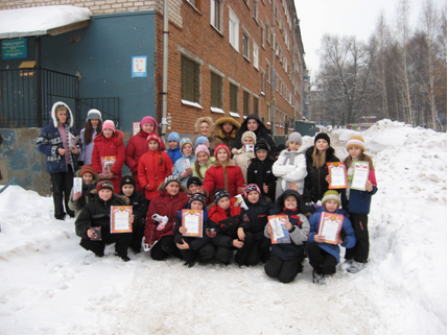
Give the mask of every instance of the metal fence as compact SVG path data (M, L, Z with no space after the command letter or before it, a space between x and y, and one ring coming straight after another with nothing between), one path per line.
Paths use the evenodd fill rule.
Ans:
M74 117L77 131L79 131L84 125L88 109L95 108L101 111L103 119L112 119L118 126L119 120L119 97L93 98L79 98L80 85L78 77L63 73L46 69L33 69L16 69L0 70L0 128L42 127L50 122L50 113L52 105L58 101L64 101L67 105L71 107Z

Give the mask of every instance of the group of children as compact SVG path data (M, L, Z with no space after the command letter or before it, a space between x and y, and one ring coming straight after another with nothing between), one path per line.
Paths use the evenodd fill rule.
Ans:
M231 150L224 142L232 138L213 141L213 121L203 117L195 124L198 132L194 142L174 132L168 135L168 150L157 132L157 122L151 117L144 117L140 124L140 133L131 137L125 148L123 135L110 120L102 122L100 112L96 110L89 111L80 146L68 147L73 117L66 104L55 106L52 112L53 124L44 129L38 141L39 149L48 156L49 173L56 171L56 164L74 171L77 166L75 160L80 153L83 165L75 174L83 180L82 191L66 193L66 212L76 217L76 232L81 238L80 245L100 257L104 256L105 245L115 243L116 255L129 262L128 248L139 254L142 244L150 249L150 256L155 260L162 260L170 256L185 260L185 266L192 267L196 262L229 264L233 258L238 266L254 266L262 262L267 275L286 283L291 282L302 270L305 256L313 268L313 283L324 284L326 275L335 273L339 258L339 244L346 248L345 261L349 272L355 273L367 267L369 249L368 216L372 196L377 191L373 160L364 153L365 145L361 136L352 136L347 143L348 156L345 160L348 176L348 188L340 190L328 190L328 177L327 162L340 162L330 145L330 138L324 133L316 135L314 146L304 150L300 133L294 132L288 136L285 149L274 158L271 138L255 117L248 118L237 133L234 125L226 121L221 128L229 134L242 134L234 140L242 145ZM130 218L133 228L133 233L110 234L110 209L111 205L133 205L133 214ZM328 244L318 230L322 211L345 216L337 244ZM188 236L180 215L183 209L203 210L203 230L201 238ZM287 219L283 226L288 232L291 242L282 244L273 243L273 231L267 220L270 215L284 215ZM368 161L370 169L364 191L350 188L353 175L353 161ZM120 176L123 164L127 164L133 175ZM95 231L92 227L100 227L102 239L94 241ZM52 180L67 179L69 175L52 176ZM106 156L109 161L106 171L103 160ZM243 196L243 202L235 202L237 196ZM62 209L57 208L58 214L63 217Z

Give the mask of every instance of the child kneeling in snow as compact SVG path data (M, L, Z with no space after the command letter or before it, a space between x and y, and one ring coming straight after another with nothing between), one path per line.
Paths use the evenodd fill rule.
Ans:
M325 275L330 275L336 273L336 266L339 262L339 245L325 243L325 236L318 234L320 220L322 212L326 212L344 215L342 227L337 243L348 249L352 248L356 242L355 234L350 221L346 216L348 215L345 211L339 208L341 204L340 198L338 192L334 190L329 190L324 195L322 199L322 207L318 208L316 212L311 217L309 221L310 225L310 232L306 249L309 258L309 262L313 269L313 282L321 285L325 285Z
M81 169L77 171L75 177L82 177L82 191L74 193L74 188L72 188L68 205L71 210L75 212L75 219L78 217L85 205L89 203L93 199L96 194L96 182L98 179L98 174L94 171L92 166L86 165L81 167Z
M187 228L182 226L182 212L180 210L174 226L174 239L179 250L182 256L186 261L184 266L193 267L197 259L201 263L205 263L213 258L215 253L215 248L211 241L214 231L210 231L208 219L208 215L206 205L206 199L204 195L200 193L196 193L191 196L187 209L196 210L202 210L203 214L202 237L190 237L182 236L188 233Z
M212 241L216 248L216 258L225 265L228 265L235 249L238 250L235 256L235 261L239 266L246 265L249 253L253 244L253 235L250 231L250 221L244 210L232 204L230 194L224 189L217 189L214 194L214 199L215 205L211 208L209 213L210 227L217 234L213 237Z
M175 244L173 231L174 223L180 210L185 209L190 198L186 195L187 191L186 187L182 185L177 175L169 175L160 185L158 189L159 195L153 198L151 202L146 216L145 233L145 243L149 245L151 258L155 260L163 260L171 255L181 259L181 255ZM158 221L164 217L166 221Z
M82 238L80 244L84 249L93 251L97 257L103 257L104 253L105 245L115 243L115 250L117 255L125 262L131 260L127 255L127 250L132 240L132 233L125 233L111 234L110 223L110 216L111 206L129 205L129 199L124 196L119 196L113 193L114 187L113 183L109 180L99 180L96 189L98 193L97 197L91 202L86 205L75 222L76 234ZM101 231L101 240L94 240L96 234L93 227L100 227ZM132 224L134 220L134 216L130 215L130 223Z
M302 263L304 258L304 243L308 240L308 236L310 228L309 223L305 215L303 215L304 209L304 203L302 198L298 192L294 190L287 190L278 197L276 204L276 208L270 214L275 215L285 214L288 219L284 226L289 232L291 243L272 244L271 257L266 263L264 267L266 273L269 277L278 278L281 283L288 283L294 280L298 273L302 272L303 267ZM265 230L265 237L270 238L273 234L271 226L267 223Z

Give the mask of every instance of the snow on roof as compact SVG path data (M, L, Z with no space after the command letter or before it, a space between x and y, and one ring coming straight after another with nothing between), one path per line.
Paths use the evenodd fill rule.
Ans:
M58 6L44 6L0 11L0 39L17 38L29 36L47 35L47 31L55 28L65 26L79 22L89 20L92 15L90 9L66 5Z

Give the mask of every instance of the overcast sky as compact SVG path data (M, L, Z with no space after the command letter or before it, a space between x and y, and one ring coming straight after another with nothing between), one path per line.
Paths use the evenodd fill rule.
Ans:
M320 47L322 36L327 33L335 34L339 36L346 36L355 35L359 40L367 41L374 30L380 13L383 9L388 24L390 25L395 16L398 0L295 0L297 15L300 20L301 31L304 46L306 54L305 59L307 66L313 77L319 66L319 57L317 53ZM425 0L410 0L410 4L411 18L409 22L411 27L415 27L418 23L422 6ZM446 6L447 0L432 0L433 4L441 11Z

